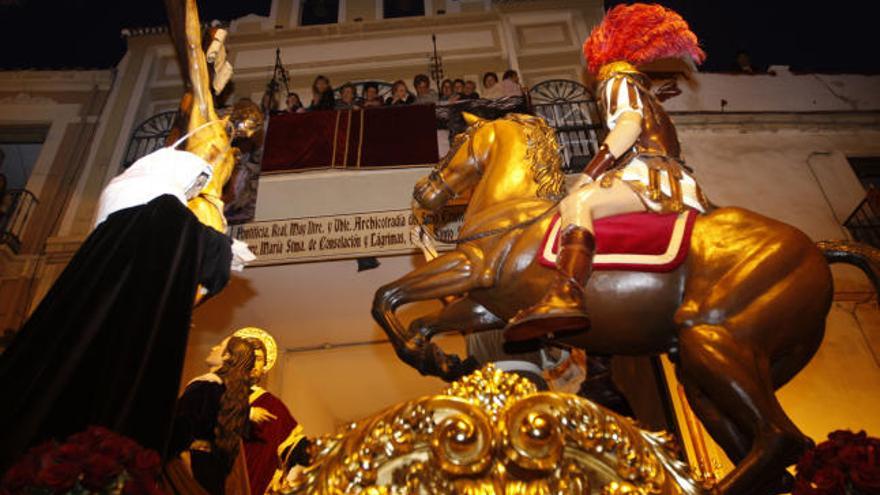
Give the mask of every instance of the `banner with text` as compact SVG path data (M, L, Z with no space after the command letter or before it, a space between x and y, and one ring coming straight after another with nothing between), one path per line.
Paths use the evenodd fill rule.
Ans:
M229 231L233 237L246 243L258 259L248 266L268 265L323 260L330 260L411 253L419 250L412 233L417 223L412 210L399 210L256 222L232 226ZM441 227L436 234L441 238L450 239L457 237L461 222L461 211L445 213L440 220ZM438 251L451 249L451 245L437 243ZM428 221L433 223L434 219L429 217Z

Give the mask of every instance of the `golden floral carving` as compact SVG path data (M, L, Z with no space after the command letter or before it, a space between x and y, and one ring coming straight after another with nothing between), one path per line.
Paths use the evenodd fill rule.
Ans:
M386 495L445 494L490 495L569 495L593 493L607 495L642 494L699 494L703 492L688 475L684 464L675 459L668 436L642 431L633 422L575 395L537 391L530 381L488 366L451 385L442 395L424 397L389 408L372 417L353 424L343 433L317 440L314 463L285 492L330 495L353 494Z

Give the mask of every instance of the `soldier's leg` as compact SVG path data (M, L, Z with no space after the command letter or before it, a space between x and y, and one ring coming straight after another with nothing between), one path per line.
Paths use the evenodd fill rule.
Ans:
M607 188L595 182L573 192L561 202L562 228L557 259L557 276L541 300L531 307L521 311L509 322L504 336L511 341L535 339L553 333L572 331L583 331L589 329L590 321L586 312L584 289L592 269L592 261L595 250L595 241L593 233L593 220L622 213L645 210L638 196L626 184L615 180Z

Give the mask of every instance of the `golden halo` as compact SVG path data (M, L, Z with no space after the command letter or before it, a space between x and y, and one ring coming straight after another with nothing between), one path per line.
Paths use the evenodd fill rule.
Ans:
M275 364L277 357L277 345L275 339L269 333L262 329L255 327L244 327L234 332L233 336L244 338L255 338L261 341L264 345L266 349L266 358L265 371L268 372Z

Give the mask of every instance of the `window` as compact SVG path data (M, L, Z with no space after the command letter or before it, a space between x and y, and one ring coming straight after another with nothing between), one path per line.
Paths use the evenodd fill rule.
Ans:
M43 126L27 126L14 128L0 128L0 243L8 246L17 254L21 246L21 235L28 219L36 204L35 196L26 187L35 165L45 139L47 128Z
M383 0L383 18L393 18L419 16L425 16L425 0Z
M864 187L868 189L872 186L880 190L880 157L848 157L847 159L856 175Z
M24 143L0 143L0 173L5 179L6 189L25 189L43 143L34 143L26 142Z
M302 5L300 26L305 26L337 23L339 18L339 0L304 0Z

